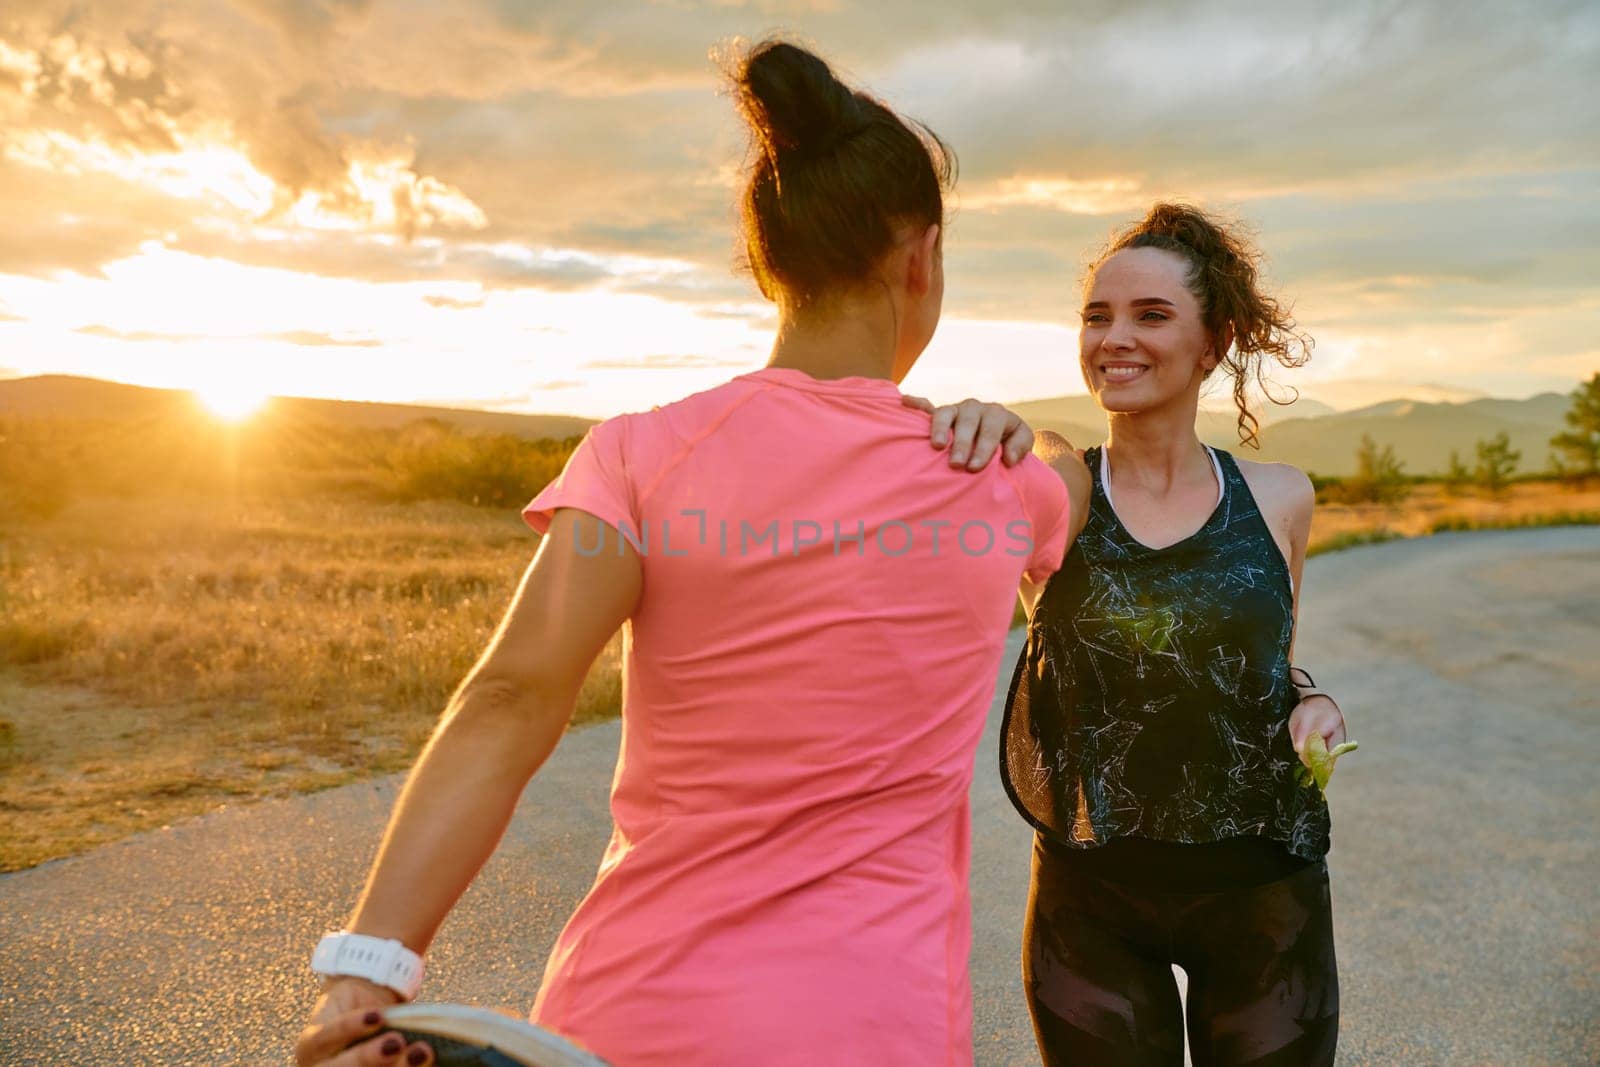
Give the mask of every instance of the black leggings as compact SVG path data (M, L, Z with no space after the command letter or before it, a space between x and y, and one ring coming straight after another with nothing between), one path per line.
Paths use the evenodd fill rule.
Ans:
M1181 966L1188 978L1188 1031L1194 1067L1316 1067L1333 1064L1338 1022L1338 987L1326 862L1321 860L1281 879L1253 887L1219 892L1177 893L1145 889L1085 876L1036 841L1029 907L1024 937L1024 980L1040 1052L1046 1066L1182 1067L1185 1019L1171 965Z

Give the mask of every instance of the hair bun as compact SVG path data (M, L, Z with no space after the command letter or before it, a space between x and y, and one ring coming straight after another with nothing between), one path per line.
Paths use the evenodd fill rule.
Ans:
M764 295L789 311L815 305L873 280L885 254L895 247L903 224L930 226L944 221L944 194L954 180L955 159L946 146L924 126L903 119L870 94L840 82L826 62L803 47L773 37L751 47L736 38L712 52L751 135L740 202L743 259Z
M769 153L792 152L811 154L824 152L866 125L866 116L855 94L835 77L827 63L808 51L782 41L768 41L757 46L746 56L737 78L746 118Z
M1194 206L1178 202L1158 202L1151 207L1140 226L1142 233L1163 235L1190 249L1203 258L1207 258L1214 254L1233 255L1237 250L1231 243L1223 239L1223 226Z

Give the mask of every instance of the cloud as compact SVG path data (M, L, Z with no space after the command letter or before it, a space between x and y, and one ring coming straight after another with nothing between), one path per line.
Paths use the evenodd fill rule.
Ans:
M237 6L256 15L282 31L295 41L302 44L315 44L325 37L341 22L367 13L372 7L371 0L236 0Z
M600 259L556 251L542 252L511 244L419 242L401 247L372 235L272 233L208 227L179 234L171 245L176 250L251 266L269 267L334 278L347 278L373 282L436 281L473 282L485 289L534 288L551 291L585 290L615 277Z
M711 320L727 320L747 322L753 325L776 327L778 320L778 314L774 305L763 303L748 303L737 306L714 306L697 308L696 313L699 318Z
M344 337L318 331L302 330L283 331L274 333L221 336L187 333L135 330L119 330L100 323L76 328L74 332L86 335L123 341L173 343L186 343L254 340L276 342L308 347L346 347L369 348L381 347L384 342L374 337Z
M748 365L748 361L723 359L693 354L655 354L636 359L606 359L589 361L581 364L582 369L650 370L660 369L698 369L722 367L743 367Z
M396 233L408 240L423 231L483 228L483 212L457 189L413 166L414 150L403 137L388 141L330 127L325 111L330 91L313 76L315 58L300 48L270 48L226 7L182 5L162 9L134 0L126 5L92 9L49 3L36 5L0 31L0 116L10 120L0 138L0 159L75 174L98 172L193 199L227 200L249 216L312 228L371 229ZM365 3L267 4L300 33L314 33L338 12L363 8ZM185 186L172 190L174 176Z
M1337 337L1475 330L1555 360L1584 359L1600 223L1588 207L1600 186L1600 112L1590 106L1600 65L1600 7L1573 0L1550 0L1536 15L1481 0L1396 5L1385 2L1186 5L1162 0L974 5L963 0L802 3L619 0L618 4L400 0L124 0L112 6L37 0L7 10L0 36L0 275L96 274L156 242L174 250L339 279L468 283L467 295L423 296L434 309L471 310L506 290L636 293L695 308L704 320L774 321L738 263L735 202L745 139L707 50L718 40L786 28L816 45L843 74L930 125L957 149L962 171L947 243L947 317L1073 325L1085 257L1156 197L1184 197L1239 215L1258 229L1271 277L1313 331ZM1554 309L1547 325L1520 310Z
M315 331L297 330L261 335L257 335L255 339L282 342L301 346L318 347L352 347L371 348L382 347L383 341L372 337L357 337L353 338L341 337Z
M755 37L784 22L800 26L843 70L941 131L964 160L957 224L985 274L1020 235L1039 250L1013 277L1059 262L1065 242L1096 236L1158 194L1177 193L1234 204L1293 195L1356 199L1425 175L1600 160L1593 110L1582 107L1600 36L1592 9L1564 3L1531 20L1493 6L1351 4L1332 10L1302 2L1249 13L1224 5L1199 11L1161 3L983 8L954 3L864 5L414 3L242 0L232 8L135 0L94 12L62 3L35 4L0 66L22 85L29 62L53 64L29 96L32 118L74 126L64 106L85 99L101 134L185 143L204 135L233 143L272 185L264 212L292 228L338 222L402 235L478 228L480 242L688 258L722 297L753 292L729 271L736 258L732 205L743 138L706 49L734 32ZM561 285L570 274L523 273L491 257L479 265L501 285ZM962 313L1011 314L1019 309L993 294L956 292L954 308ZM1504 112L1519 116L1513 125L1479 120Z
M953 38L908 52L894 62L886 85L895 99L938 105L937 128L961 153L964 174L982 182L1027 175L1093 183L1131 174L1234 193L1342 183L1357 175L1434 174L1525 165L1530 157L1596 159L1594 110L1583 105L1596 60L1598 18L1592 6L1553 4L1534 20L1498 5L1353 3L1334 7L1295 2L1248 10L1224 3L1179 11L1160 4L1129 4L1101 21L1064 17L1034 20L1027 36L988 34L976 40ZM1505 113L1519 116L1513 124L1484 120Z
M1267 282L1289 299L1325 313L1395 316L1418 322L1437 317L1479 317L1488 310L1592 291L1600 281L1590 250L1600 241L1600 220L1579 208L1600 184L1600 170L1550 175L1515 174L1478 179L1430 178L1392 184L1380 194L1355 197L1320 191L1242 201L1196 196L1186 198L1243 223L1265 253ZM953 221L947 258L947 305L963 314L991 318L1029 318L1075 324L1084 270L1114 229L1136 220L1144 210L1084 216L1026 204L1009 206L981 218L963 210ZM1381 305L1373 299L1374 287L1395 285L1403 278L1407 289Z
M418 402L444 407L519 413L548 413L552 393L568 393L590 387L593 383L575 380L557 379L526 384L522 382L508 383L508 387L501 391L449 396L431 395Z
M90 42L73 34L70 16L54 33L37 36L32 43L6 42L0 50L0 93L4 97L3 113L18 125L42 119L53 119L52 126L80 136L90 134L116 146L153 151L170 151L175 147L174 130L177 119L191 104L162 69L160 52L133 38Z
M48 276L62 271L100 277L104 264L135 254L146 241L157 239L169 228L189 225L190 211L167 196L98 174L70 175L19 165L0 157L0 234L0 274ZM106 204L118 204L118 211L104 210Z
M474 309L483 307L485 303L484 298L472 299L459 299L446 296L434 295L427 295L422 298L426 304L436 308L458 310Z
M74 332L86 335L124 341L179 343L205 340L206 338L190 334L158 332L154 331L121 331L99 323L76 328Z

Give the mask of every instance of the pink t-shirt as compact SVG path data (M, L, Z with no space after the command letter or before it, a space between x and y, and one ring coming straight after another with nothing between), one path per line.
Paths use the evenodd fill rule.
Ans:
M579 508L611 525L603 542L578 549L615 553L626 536L641 555L644 593L626 632L621 752L612 788L613 834L593 886L554 946L531 1019L572 1036L618 1065L935 1064L971 1063L969 787L1020 576L1041 580L1058 568L1065 548L1068 500L1063 482L1034 456L1008 470L997 459L977 474L949 468L946 453L929 446L927 415L904 407L892 381L863 378L819 380L791 368L768 368L649 412L620 416L593 427L562 473L523 512L531 527L544 533L556 508Z

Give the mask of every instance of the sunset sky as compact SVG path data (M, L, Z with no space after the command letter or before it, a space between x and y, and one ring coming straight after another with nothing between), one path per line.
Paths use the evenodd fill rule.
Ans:
M101 3L8 0L0 9L0 375L70 372L148 384L607 416L668 401L765 363L775 317L735 264L734 205L744 139L709 52L720 40L785 32L817 48L846 76L937 131L958 152L961 174L948 241L945 320L904 389L948 401L969 394L1005 401L1083 392L1075 361L1077 282L1086 254L1156 197L1181 196L1244 218L1259 232L1271 277L1318 343L1311 365L1279 377L1346 406L1414 382L1515 397L1568 388L1600 367L1600 4L1053 2L520 2L516 0L126 0Z

